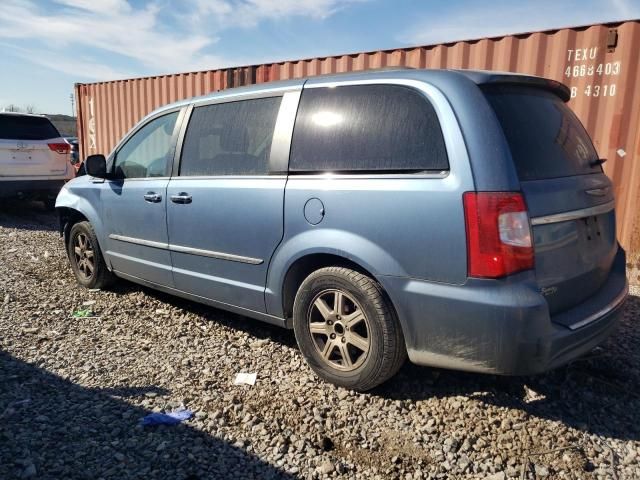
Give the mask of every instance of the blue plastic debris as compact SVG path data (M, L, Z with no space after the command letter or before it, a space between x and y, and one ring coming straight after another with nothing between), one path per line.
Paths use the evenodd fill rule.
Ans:
M142 426L163 425L174 425L179 423L192 417L194 412L185 409L167 413L153 413L149 414L142 418Z

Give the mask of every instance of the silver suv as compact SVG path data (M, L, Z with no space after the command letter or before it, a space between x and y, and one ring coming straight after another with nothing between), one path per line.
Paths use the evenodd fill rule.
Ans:
M47 117L41 115L1 112L0 117L0 198L27 198L43 200L48 207L53 208L57 195L65 181L73 177L73 169L70 163L70 144L65 140Z

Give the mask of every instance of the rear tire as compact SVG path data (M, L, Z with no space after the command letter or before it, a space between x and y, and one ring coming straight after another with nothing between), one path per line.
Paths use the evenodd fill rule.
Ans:
M70 230L67 245L67 252L71 267L78 283L84 287L91 289L101 289L113 283L116 277L108 270L103 257L93 228L88 221L82 221L73 225Z
M340 267L327 267L315 271L304 280L297 293L294 304L293 321L296 340L306 361L318 376L327 381L343 387L359 391L369 390L391 378L400 368L406 360L406 349L403 334L394 310L379 284L369 277L351 269Z

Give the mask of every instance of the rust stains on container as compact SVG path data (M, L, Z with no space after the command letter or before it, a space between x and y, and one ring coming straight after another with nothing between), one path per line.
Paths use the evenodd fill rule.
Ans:
M144 116L162 105L186 98L237 86L330 73L346 72L393 66L407 66L417 68L460 68L511 71L542 76L561 81L571 88L571 99L569 104L587 128L601 157L608 160L604 166L605 171L614 181L617 205L618 236L635 263L640 257L640 91L636 86L640 80L640 21L632 20L618 23L602 24L424 46L305 59L234 68L76 85L81 154L108 153L125 133Z

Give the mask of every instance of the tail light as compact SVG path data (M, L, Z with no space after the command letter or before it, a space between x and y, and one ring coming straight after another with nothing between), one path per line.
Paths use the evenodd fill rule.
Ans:
M533 268L534 258L529 220L526 206L522 194L515 192L466 192L463 196L467 237L468 275L474 277L497 278Z
M49 143L48 146L51 150L60 154L67 154L70 152L71 146L69 143Z

